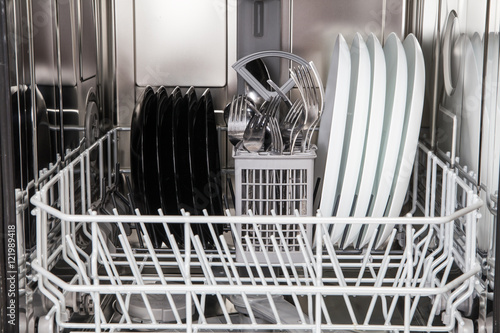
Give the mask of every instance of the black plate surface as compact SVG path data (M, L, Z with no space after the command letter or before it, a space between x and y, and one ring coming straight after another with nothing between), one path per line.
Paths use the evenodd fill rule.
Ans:
M222 193L221 188L221 173L219 151L215 114L211 94L209 90L207 89L204 94L206 118L206 152L208 169L209 185L209 194L212 210L211 215L223 215Z
M147 87L137 103L132 116L131 126L130 149L131 171L133 194L135 206L144 214L150 214L149 205L146 195L146 189L145 168L143 154L145 142L144 143L145 115L147 110L150 106L152 104L156 105L156 95L151 87ZM147 230L155 247L159 246L155 228L151 224L147 224Z
M144 112L143 137L143 143L142 158L145 186L145 194L148 207L148 214L156 215L159 208L161 208L160 193L158 175L156 141L157 119L157 114L158 104L157 95L153 94L148 99L147 103L145 103L143 111Z
M166 90L163 87L158 90L158 107L157 142L157 152L160 193L161 206L163 211L166 215L174 215L179 214L178 208L174 175L174 161L173 154L172 131L173 97L169 96Z
M172 135L173 105L174 100L178 97L178 88L169 96L165 88L161 87L157 93L158 97L157 134L157 156L161 206L165 215L177 215L179 214L176 190L175 177L174 160L173 139ZM182 225L178 223L172 223L168 226L170 231L179 243L182 243L183 237Z
M176 98L174 102L174 108L172 124L172 131L174 158L174 169L178 210L184 209L188 213L195 214L195 210L193 200L193 192L191 178L189 155L189 141L188 128L189 124L188 109L188 102L186 98Z

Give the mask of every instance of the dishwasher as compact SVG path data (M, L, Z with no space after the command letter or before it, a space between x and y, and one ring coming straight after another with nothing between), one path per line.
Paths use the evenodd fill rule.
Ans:
M500 54L500 4L490 0L133 0L0 0L0 74L0 207L2 231L0 277L0 332L362 332L499 332L500 298L496 291L497 213L500 165Z

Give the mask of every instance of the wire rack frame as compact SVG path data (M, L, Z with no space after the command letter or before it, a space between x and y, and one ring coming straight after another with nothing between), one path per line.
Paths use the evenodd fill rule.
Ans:
M32 263L40 291L54 304L48 316L54 315L59 327L77 330L114 331L136 329L155 329L183 331L274 330L304 331L347 330L449 331L461 320L460 307L472 297L475 275L481 270L476 258L475 229L478 209L483 203L466 182L423 146L419 146L411 191L412 209L405 218L348 218L284 216L232 216L228 210L225 216L191 216L183 210L179 216L141 216L138 210L135 215L100 216L93 209L93 203L104 195L104 189L97 183L112 181L112 166L118 159L117 145L120 131L128 129L115 129L108 133L49 180L31 199L37 219L37 241L36 258ZM349 251L341 250L330 240L329 226L334 223L395 226L384 248L374 249L375 234L366 248ZM242 239L215 234L213 225L226 223L234 234L241 223L253 225L257 239L245 241L249 249L240 262L236 260L235 249L242 247ZM154 249L146 228L147 223L161 223L169 239L168 248ZM295 238L303 255L298 259L288 253L284 226L294 224L300 228ZM79 310L79 302L85 295L93 303L92 322L84 323L73 321L71 315ZM206 250L191 226L196 223L206 223L215 241L213 250ZM271 262L267 247L262 245L259 236L265 225L274 225L277 231L264 241L272 241L277 262ZM173 315L171 321L161 320L151 298L161 295ZM143 232L143 248L138 248L128 235L126 227L129 223L138 224ZM55 264L62 261L70 267L74 275L64 280L50 272ZM182 223L185 235L181 247L169 227L174 223ZM215 319L207 314L208 299L219 308L220 315ZM110 298L114 301L115 315L108 317L104 308L105 300ZM247 321L236 320L226 305L228 299ZM132 310L131 301L145 309L140 319ZM402 245L402 251L393 251L392 246L397 238ZM427 317L417 316L419 307L427 307ZM341 318L336 314L340 305L346 315ZM425 217L411 217L418 211L422 211ZM264 260L257 258L257 247L261 250ZM306 231L314 225L313 237Z

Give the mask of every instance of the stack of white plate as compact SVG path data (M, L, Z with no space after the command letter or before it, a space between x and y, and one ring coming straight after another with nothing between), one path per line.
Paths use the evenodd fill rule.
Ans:
M338 36L332 57L325 93L325 106L318 136L318 157L316 161L315 174L320 180L317 206L323 216L353 217L366 217L400 216L411 174L418 141L423 105L425 79L424 60L420 46L414 35L409 34L402 44L396 34L390 34L383 47L373 33L364 41L360 34L356 34L350 49L342 35ZM392 231L392 226L380 226L372 224L364 226L358 224L350 225L337 223L331 226L331 240L344 248L350 245L362 247L367 244L379 228L376 246L382 244Z

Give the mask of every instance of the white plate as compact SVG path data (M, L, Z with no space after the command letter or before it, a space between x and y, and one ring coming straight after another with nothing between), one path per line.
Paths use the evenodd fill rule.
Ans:
M453 69L452 60L453 45L459 34L458 18L456 13L453 9L449 14L446 22L444 31L443 36L443 48L442 52L443 58L443 67L444 89L447 95L452 95L456 87L457 81L457 77L458 73Z
M471 42L476 60L476 64L479 71L479 73L480 77L481 77L483 65L483 61L484 49L483 42L478 32L475 32L471 38Z
M453 126L448 117L444 117L441 113L437 119L437 125L439 133L436 143L437 150L444 154L448 152L452 153L453 157L458 154L459 146L461 117L463 82L462 78L463 67L462 46L465 39L465 35L460 35L459 19L455 17L456 13L452 11L449 16L446 28L444 32L443 53L443 74L445 84L442 93L441 106L447 111L454 115L456 120L455 137L452 126ZM452 89L446 86L447 80L453 84Z
M451 145L455 145L455 149L457 156L459 156L461 131L462 114L463 92L463 76L465 59L464 52L464 46L468 38L465 34L461 34L457 40L453 43L453 51L451 55L453 58L453 62L459 64L458 69L458 77L454 91L451 95L447 94L444 90L443 97L442 106L456 116L457 122L456 142L452 142L451 133L443 133L450 137L443 136L440 140L444 142L450 142L442 146L445 147L451 147Z
M351 75L350 90L345 135L344 138L344 146L337 190L340 196L336 217L349 217L351 212L354 199L359 178L364 148L370 100L371 73L370 56L366 45L361 35L356 33L351 46ZM341 240L346 224L340 223L335 223L331 234L332 242L336 242Z
M395 33L391 33L386 40L384 47L384 53L386 62L387 74L387 84L384 123L379 159L374 186L374 204L371 206L369 215L375 217L383 217L389 197L398 158L404 120L407 88L407 79L408 75L407 62L404 49L401 42ZM368 243L379 225L370 223L362 236L360 246L362 247Z
M469 38L466 36L463 56L465 56L464 62L463 91L462 110L461 117L460 144L459 153L461 166L467 166L469 170L474 171L477 175L479 166L479 152L481 108L481 76L482 70L479 69L473 46Z
M334 207L338 177L342 153L343 143L349 96L351 64L349 48L343 36L340 33L337 38L331 61L327 84L325 88L325 108L323 112L318 137L318 156L315 163L317 170L324 175L323 181L320 187L326 189L321 192L319 210L323 216L332 216ZM324 170L329 170L325 174Z
M419 136L423 107L425 88L425 65L422 51L418 41L413 34L409 34L403 43L403 46L406 54L408 70L408 83L405 118L403 127L402 142L399 151L399 155L394 180L391 191L391 199L385 216L394 217L399 217L403 205L412 172ZM376 247L378 248L388 237L391 233L394 225L387 224L379 238Z
M370 55L371 73L371 85L369 121L362 163L362 169L360 172L360 180L356 190L357 198L353 217L366 217L369 206L376 172L376 167L378 161L382 135L383 123L385 108L386 80L386 67L385 58L382 46L376 36L372 33L368 38L366 44ZM349 246L357 237L362 225L360 224L354 224L350 226L343 248Z
M494 107L491 112L493 116L490 120L490 136L491 140L490 145L494 146L490 148L491 153L489 154L490 158L490 171L488 178L488 186L491 193L494 193L497 189L499 185L500 153L500 94L500 89L497 90L497 72L493 72L491 95L496 99ZM495 34L495 41L497 45L491 45L492 49L496 46L496 54L497 58L491 60L494 62L498 62L498 43L499 38L498 34ZM491 218L490 223L490 227L493 228L496 218ZM488 239L489 241L491 238L491 234L490 232ZM490 45L494 43L490 40ZM489 68L487 72L491 72Z
M485 106L483 118L483 124L482 155L487 162L488 163L482 163L481 174L481 182L489 186L497 186L497 184L490 184L494 178L494 174L498 173L493 166L495 150L495 123L497 111L497 91L498 69L499 50L500 46L499 35L496 33L490 33L488 40L487 63L487 69L485 81ZM494 193L494 189L491 189Z
M490 192L494 193L498 186L498 161L499 155L497 151L500 147L498 140L500 127L495 127L499 117L496 116L499 111L497 104L497 91L498 69L499 47L499 37L497 33L490 33L488 39L487 62L487 68L485 80L485 89L484 108L482 124L481 167L481 183L487 186ZM490 241L493 230L494 217L488 211L486 203L480 208L480 212L483 217L477 221L477 243L480 250L487 252L490 248ZM481 199L486 202L486 191L481 191Z

